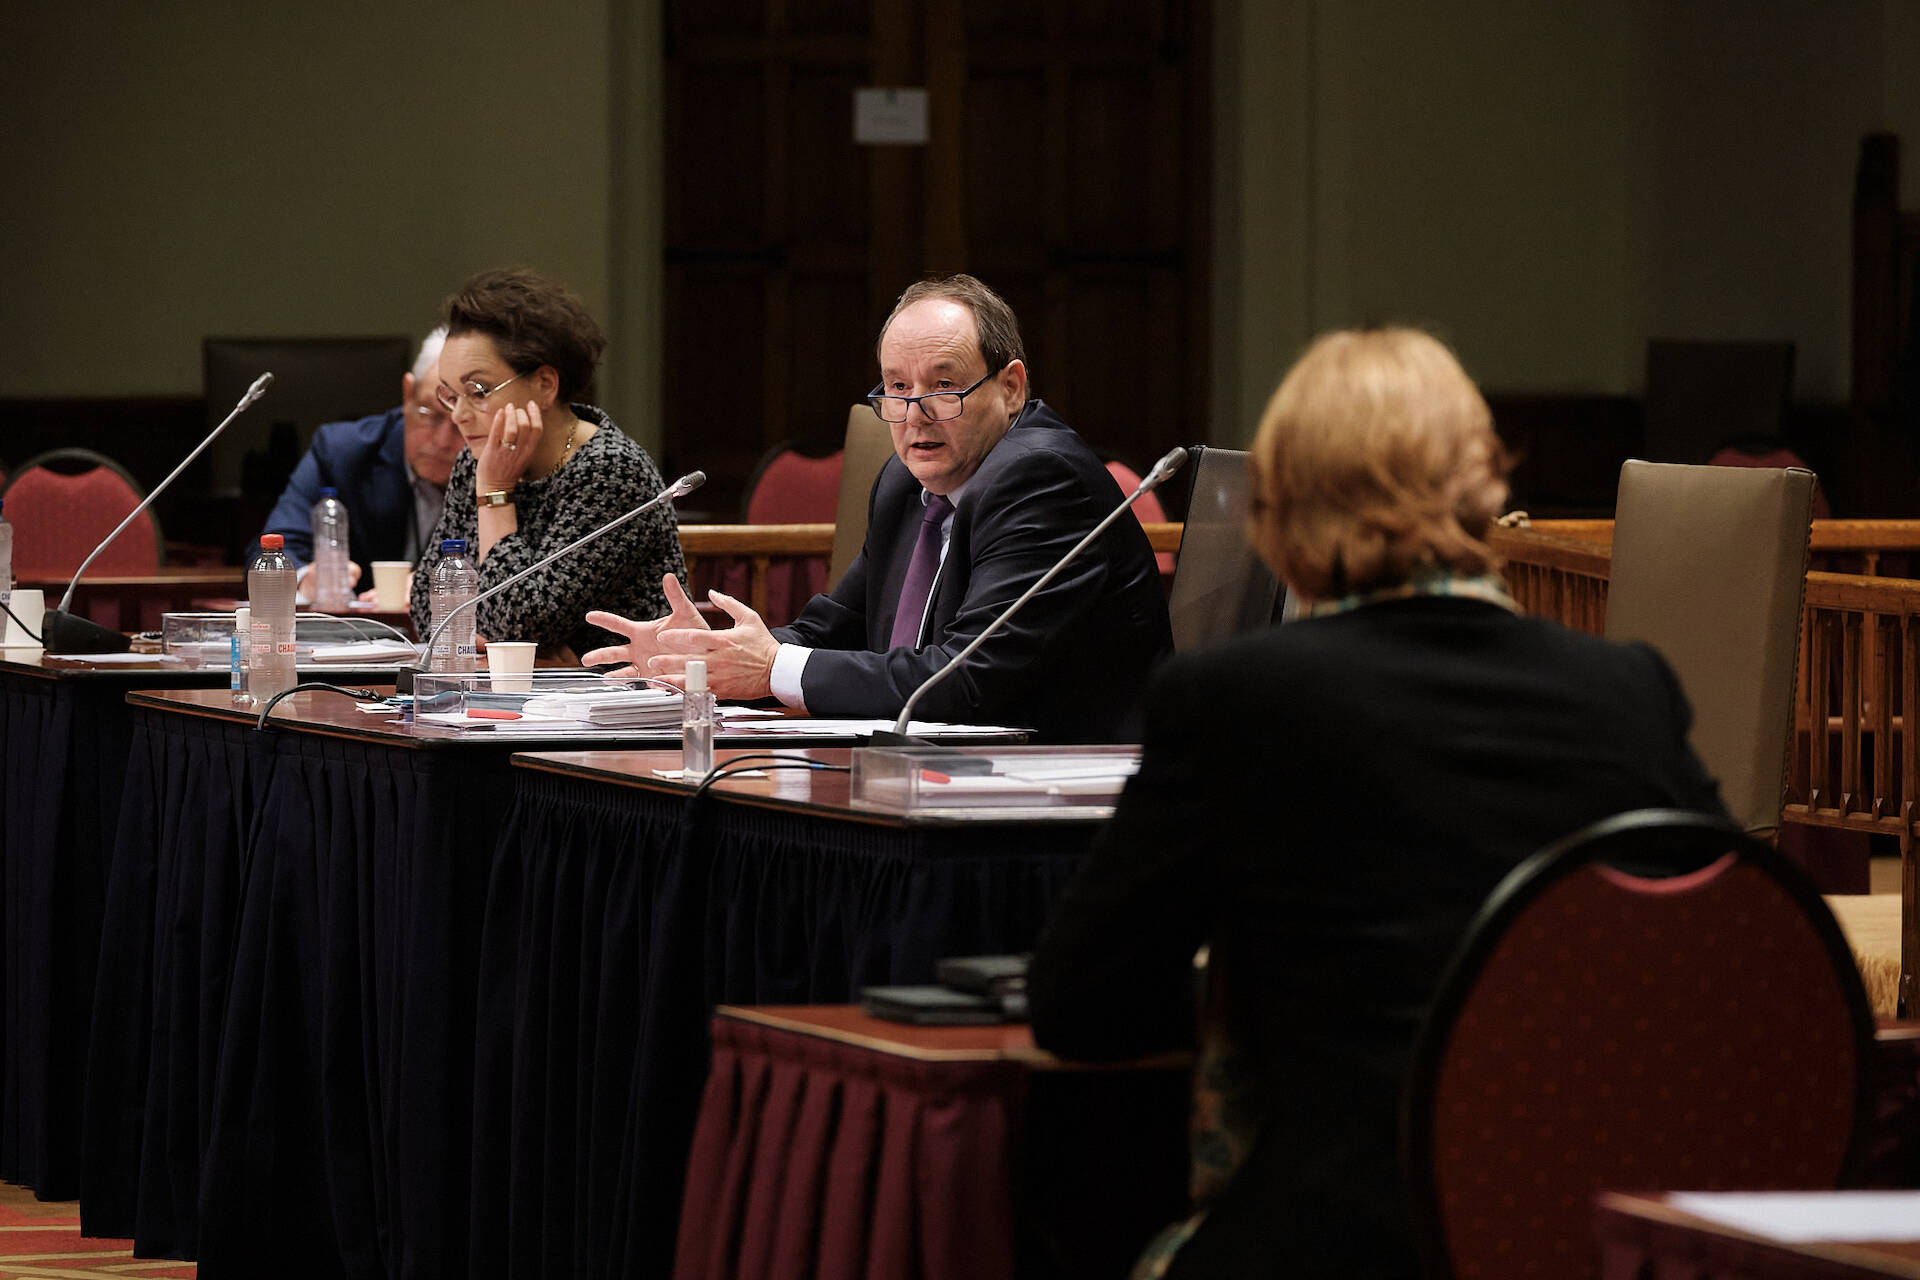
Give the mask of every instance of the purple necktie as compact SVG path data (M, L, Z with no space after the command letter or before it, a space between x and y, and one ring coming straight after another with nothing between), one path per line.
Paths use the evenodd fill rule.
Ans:
M905 577L891 635L891 647L918 648L921 628L933 582L939 566L942 541L942 526L952 509L952 503L943 495L928 495L926 509Z

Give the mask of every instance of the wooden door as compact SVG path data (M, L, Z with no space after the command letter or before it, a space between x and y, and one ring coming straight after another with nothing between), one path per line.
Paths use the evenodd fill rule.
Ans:
M1164 448L1207 438L1207 0L933 0L913 6L879 0L674 0L666 15L666 471L703 467L714 478L705 505L718 519L732 518L753 465L770 446L791 439L833 449L848 409L875 381L874 334L901 289L926 272L970 270L1005 295L1021 319L1035 389L1096 447L1141 469ZM853 142L853 91L884 86L925 87L930 97L926 146L864 146Z

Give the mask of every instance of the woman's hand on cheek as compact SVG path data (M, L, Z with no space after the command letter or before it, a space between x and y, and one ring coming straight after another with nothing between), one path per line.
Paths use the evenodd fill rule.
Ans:
M529 400L525 405L506 404L494 413L488 436L476 458L476 492L481 493L512 489L526 472L542 438L544 428L538 403Z

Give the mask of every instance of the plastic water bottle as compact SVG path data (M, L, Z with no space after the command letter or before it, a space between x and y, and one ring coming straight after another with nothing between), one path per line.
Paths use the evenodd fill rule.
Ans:
M433 572L430 594L431 629L436 630L453 610L479 593L479 572L466 555L465 539L446 539L441 544L442 557ZM434 643L429 669L437 673L476 671L475 610L469 609L460 613Z
M14 580L11 566L13 541L13 528L4 516L4 502L0 499L0 603L9 603ZM0 617L0 633L5 630L5 619Z
M713 767L714 696L708 689L706 662L694 658L686 663L683 709L683 753L682 776L685 781L695 781L705 778Z
M251 644L251 611L247 605L239 605L235 611L235 625L230 652L230 689L235 702L244 702L248 692L247 670Z
M349 518L347 510L334 487L323 487L311 515L312 544L314 553L313 602L316 609L327 611L344 611L351 603L354 584L350 581Z
M295 569L284 551L284 537L278 534L263 534L260 540L262 551L247 571L251 638L247 677L248 692L255 701L263 701L297 684L295 665Z

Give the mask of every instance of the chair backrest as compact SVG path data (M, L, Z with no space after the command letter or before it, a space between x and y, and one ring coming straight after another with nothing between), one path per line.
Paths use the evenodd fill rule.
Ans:
M887 460L894 455L890 428L866 403L859 403L850 408L841 463L839 488L834 517L835 531L828 580L830 586L838 583L864 544L870 494L874 482Z
M1223 641L1238 633L1264 627L1279 619L1285 594L1276 578L1247 542L1243 528L1251 494L1244 451L1195 446L1191 448L1192 488L1169 600L1175 651L1185 652Z
M823 457L810 457L785 444L777 447L762 459L749 483L742 509L745 524L829 523L835 519L840 482L842 451L835 451Z
M1829 1189L1849 1179L1861 1156L1874 1103L1871 1015L1846 941L1810 883L1787 858L1716 819L1674 810L1650 810L1610 817L1530 859L1507 877L1482 909L1437 989L1408 1074L1404 1153L1427 1276L1596 1275L1591 1236L1592 1199L1600 1190ZM1643 879L1620 866L1690 868L1666 879Z
M49 451L26 461L0 491L7 519L14 527L13 574L17 580L63 581L70 579L85 558L142 499L143 491L124 469L105 456L84 449L70 448ZM91 575L150 575L164 563L164 536L151 508L112 542L88 570Z
M1142 524L1166 522L1165 508L1156 493L1148 492L1135 502L1132 511ZM1140 484L1142 476L1124 463L1110 459L1105 462L1106 469L1113 477L1124 495L1131 494ZM1156 560L1163 577L1174 572L1176 560L1172 552L1157 553Z
M1630 461L1622 467L1615 519L1605 630L1610 639L1648 642L1673 666L1694 711L1692 746L1718 781L1728 810L1747 831L1777 827L1789 752L1800 616L1808 556L1814 477L1809 471L1675 465Z
M1738 441L1779 440L1783 435L1791 401L1795 348L1792 342L1755 342L1652 340L1647 344L1645 449L1648 457L1661 461L1703 465L1719 447Z

